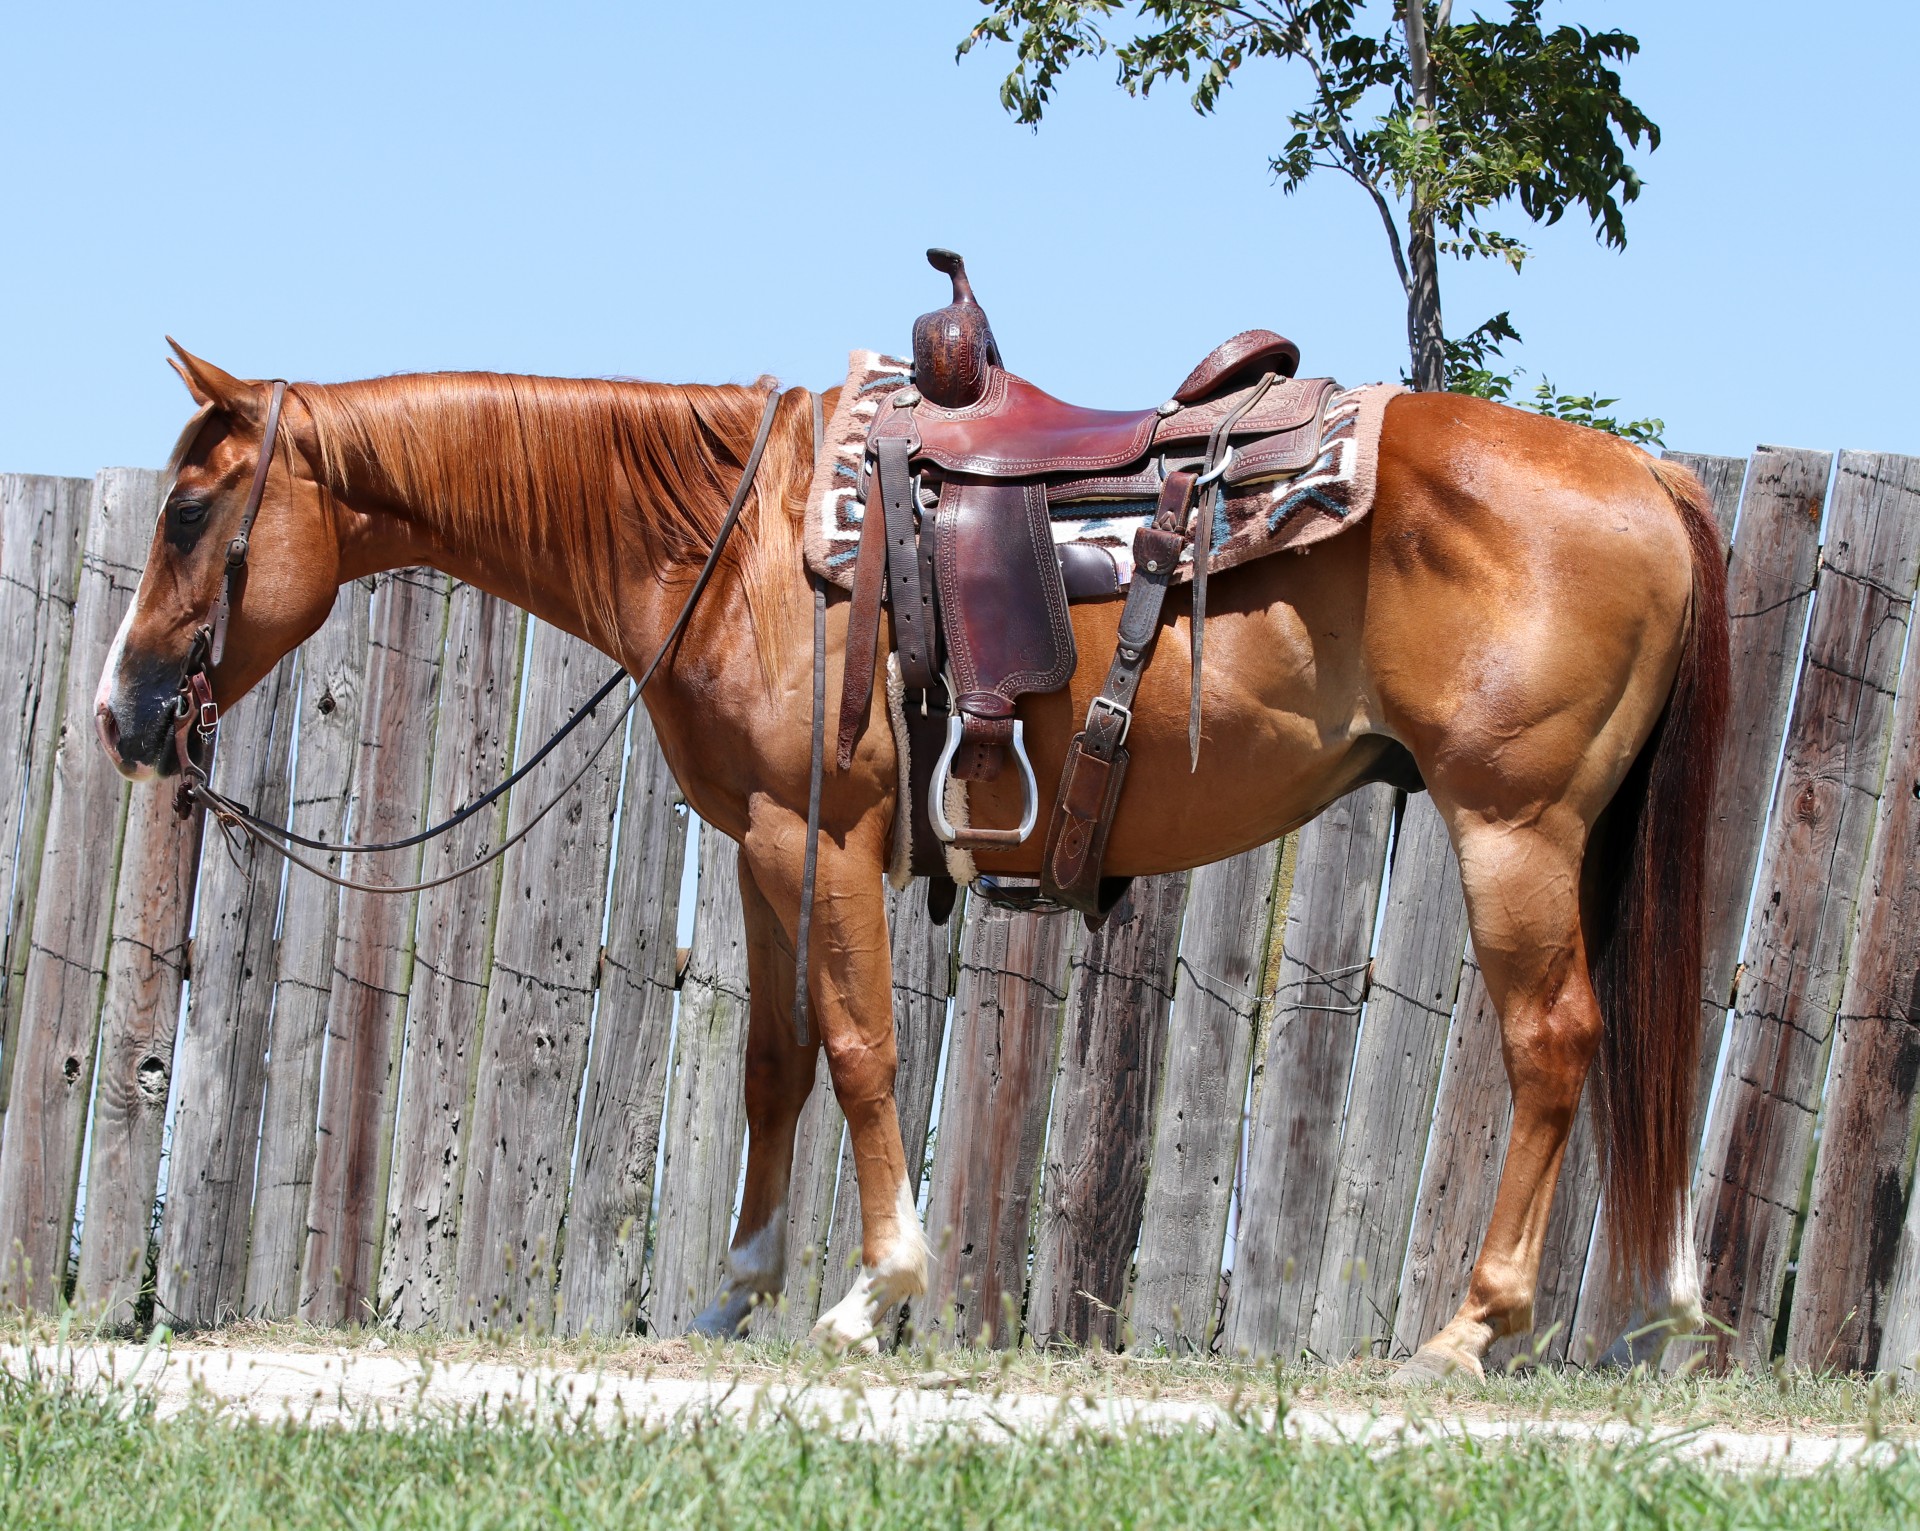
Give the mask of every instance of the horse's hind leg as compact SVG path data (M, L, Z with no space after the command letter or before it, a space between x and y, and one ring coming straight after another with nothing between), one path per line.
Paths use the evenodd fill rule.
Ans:
M797 1121L813 1085L818 1047L797 1045L791 1020L796 968L782 928L754 876L747 854L741 853L739 875L747 939L750 1016L745 1075L748 1151L740 1213L721 1290L692 1323L691 1332L728 1339L742 1331L756 1304L777 1299L785 1282L787 1203Z
M1520 824L1493 821L1440 804L1452 823L1477 959L1501 1021L1503 1057L1513 1097L1512 1127L1496 1200L1465 1299L1449 1324L1420 1347L1401 1375L1410 1381L1460 1370L1481 1374L1481 1359L1495 1338L1531 1328L1534 1295L1551 1203L1580 1093L1602 1033L1601 1016L1589 973L1581 916L1581 881L1588 825L1564 804Z

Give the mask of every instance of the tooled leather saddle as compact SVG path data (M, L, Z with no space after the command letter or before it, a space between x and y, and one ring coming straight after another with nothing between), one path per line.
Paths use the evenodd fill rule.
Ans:
M1078 663L1068 604L1125 595L1117 646L1104 684L1069 747L1049 825L1038 892L983 881L987 896L1021 904L1076 907L1096 926L1123 896L1129 880L1104 877L1100 866L1126 774L1133 698L1159 632L1167 589L1185 571L1192 586L1190 748L1197 765L1207 566L1221 494L1302 471L1314 458L1333 380L1294 380L1299 348L1267 329L1238 333L1208 354L1162 405L1128 412L1068 405L1008 371L958 255L936 248L927 259L952 280L952 302L915 321L912 381L884 401L868 433L860 490L865 507L856 565L836 759L845 770L870 708L881 604L890 607L910 741L914 873L928 876L934 918L944 919L955 895L941 847L994 850L1024 843L1038 826L1039 795L1016 706L1020 696L1065 688ZM949 811L949 782L995 779L1010 757L1022 775L1023 815L1015 827L956 826ZM1135 515L1130 580L1104 548L1054 538L1053 516L1096 513L1104 506Z

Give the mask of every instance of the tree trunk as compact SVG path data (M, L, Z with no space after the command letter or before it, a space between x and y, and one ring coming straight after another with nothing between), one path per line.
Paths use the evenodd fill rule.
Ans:
M1416 204L1409 220L1408 336L1412 365L1412 386L1419 391L1443 391L1447 388L1444 338L1437 266L1437 253L1432 215Z
M1442 323L1433 214L1417 185L1413 189L1408 224L1408 327L1413 387L1419 391L1445 391L1446 385L1444 334ZM1423 130L1433 123L1434 89L1423 0L1402 0L1401 6L1415 121ZM1438 24L1444 28L1450 19L1450 0L1442 0Z

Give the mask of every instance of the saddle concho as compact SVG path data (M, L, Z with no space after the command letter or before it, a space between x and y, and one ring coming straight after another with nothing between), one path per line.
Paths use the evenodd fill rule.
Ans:
M853 590L838 756L844 770L869 710L880 604L891 606L912 766L913 872L938 879L930 898L939 917L952 905L947 853L1024 844L1039 823L1038 789L1015 705L1021 696L1064 689L1077 665L1069 602L1127 595L1108 677L1069 749L1048 833L1038 900L1079 909L1097 925L1123 896L1128 880L1102 878L1100 864L1125 775L1132 699L1159 632L1166 589L1182 581L1193 585L1191 747L1197 764L1207 574L1284 546L1302 546L1357 520L1371 504L1373 452L1390 387L1343 393L1331 379L1295 380L1298 348L1271 331L1247 331L1216 347L1162 405L1141 411L1093 411L1059 401L1007 370L957 254L930 250L929 262L952 278L953 302L915 322L912 375L876 359L843 390L809 504L807 558L814 571ZM951 781L995 779L1011 756L1022 778L1022 813L1016 826L955 825L947 810Z

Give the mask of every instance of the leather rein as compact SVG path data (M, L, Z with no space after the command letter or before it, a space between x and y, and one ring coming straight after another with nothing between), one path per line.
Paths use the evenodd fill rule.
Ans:
M443 822L403 839L380 843L331 843L306 837L285 826L261 819L251 809L217 790L192 752L195 735L209 752L220 720L207 671L222 660L230 614L244 588L250 534L264 497L288 383L274 381L260 451L237 535L228 543L222 587L210 620L197 629L175 706L175 747L182 779L175 810L187 817L195 803L203 805L228 835L249 838L302 869L337 886L367 893L406 894L444 885L486 866L527 836L573 789L621 730L625 720L684 631L719 562L754 483L778 408L780 393L770 393L743 470L712 547L673 624L600 741L565 784L526 823L485 856L450 873L407 885L378 885L340 876L294 852L293 846L334 854L364 854L409 848L448 833L501 798L539 764L611 694L629 674L622 666L512 775ZM816 454L819 434L816 403Z

